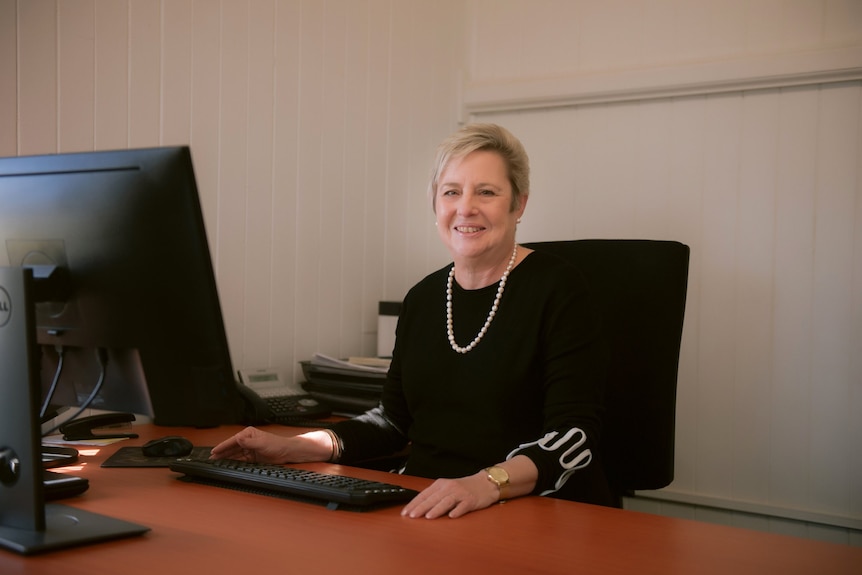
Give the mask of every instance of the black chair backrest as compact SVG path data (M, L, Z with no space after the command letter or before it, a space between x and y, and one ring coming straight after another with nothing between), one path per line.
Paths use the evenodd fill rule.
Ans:
M607 475L613 489L620 494L640 489L656 489L666 486L673 480L676 393L680 348L687 290L689 247L675 241L589 239L582 240L542 242L523 244L533 249L554 253L572 262L581 269L591 286L601 310L611 349L611 358L601 441Z

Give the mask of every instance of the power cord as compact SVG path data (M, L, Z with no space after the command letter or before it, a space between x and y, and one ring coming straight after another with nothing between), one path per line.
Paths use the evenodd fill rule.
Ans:
M63 370L65 351L65 347L61 345L56 345L55 349L58 355L58 362L54 377L46 397L40 410L40 415L39 419L41 422L44 418L55 392Z
M78 418L82 413L88 409L90 405L101 390L105 380L106 374L106 368L108 361L108 353L106 349L102 348L97 348L96 353L100 368L100 375L93 389L88 397L75 414L61 423L54 426L47 431L43 432L43 437L48 435L58 430L61 426Z

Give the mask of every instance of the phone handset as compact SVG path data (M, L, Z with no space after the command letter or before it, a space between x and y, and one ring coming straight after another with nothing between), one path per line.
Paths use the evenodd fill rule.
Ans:
M239 392L244 401L245 405L243 423L250 425L257 425L267 423L270 417L272 417L272 411L263 399L253 390L240 382L237 386Z

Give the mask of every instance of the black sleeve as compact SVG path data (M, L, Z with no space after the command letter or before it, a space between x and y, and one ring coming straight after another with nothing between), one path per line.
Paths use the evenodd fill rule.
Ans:
M332 428L342 442L342 453L340 461L349 464L379 457L385 457L401 452L408 444L407 432L410 424L410 416L401 386L401 355L399 349L398 327L396 329L396 341L392 359L385 383L381 400L378 406L354 418L335 424ZM403 310L410 304L410 293L405 299Z
M406 436L392 422L388 417L382 403L376 407L354 418L335 424L332 429L338 436L342 443L343 448L340 463L351 464L378 457L382 457L395 454L402 450L407 444Z
M515 448L508 457L523 453L533 461L540 473L534 493L545 495L551 494L561 489L573 473L585 468L593 462L598 443L605 382L609 355L607 345L601 331L601 321L592 297L578 273L574 279L563 283L564 288L551 297L544 311L544 328L540 347L543 365L544 411L544 435Z

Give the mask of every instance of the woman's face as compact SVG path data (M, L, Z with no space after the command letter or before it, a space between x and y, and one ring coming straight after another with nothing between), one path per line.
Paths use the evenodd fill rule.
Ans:
M435 204L438 233L454 259L487 257L489 261L499 260L510 253L515 240L516 221L524 211L526 198L522 198L520 204L514 211L510 211L512 203L512 190L504 160L497 152L479 150L460 158L453 158L439 175Z

